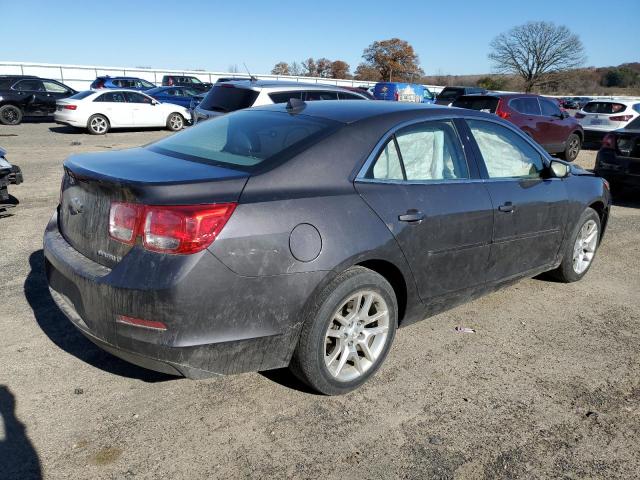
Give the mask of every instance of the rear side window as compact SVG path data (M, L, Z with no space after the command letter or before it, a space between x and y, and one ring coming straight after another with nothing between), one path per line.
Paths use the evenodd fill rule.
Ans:
M516 98L509 101L509 106L518 112L522 114L529 115L534 115L538 116L542 115L540 105L537 99L533 97L523 97L521 98Z
M101 95L96 98L93 102L109 102L124 103L126 102L124 94L121 92L109 92Z
M22 80L17 83L13 88L20 91L44 91L43 83L39 80L33 79L25 79L27 80Z
M465 158L455 128L450 121L431 121L410 126L398 131L378 157L368 177L379 179L404 179L410 181L421 181L459 179L470 178ZM399 151L394 154L393 149L396 144ZM398 156L400 165L398 167L395 155Z
M151 98L136 92L124 92L127 102L134 103L145 104L149 104L153 103Z
M611 102L600 102L596 101L594 102L590 102L584 107L584 111L589 113L593 113L610 114L624 112L627 107L623 104Z
M492 122L476 120L466 120L469 126L483 158L489 178L540 178L544 164L538 151L520 136L506 127Z
M397 148L395 138L392 138L386 145L378 157L375 163L370 177L375 179L386 180L404 180L405 178L403 170Z
M44 80L43 83L44 87L47 92L56 93L65 93L68 91L67 88L62 85L52 81Z
M302 91L286 91L284 92L278 92L270 93L269 96L272 101L277 104L282 103L287 103L291 98L300 99L302 98Z
M453 102L453 106L456 107L476 110L491 113L495 113L499 100L498 98L489 96L464 96Z
M165 153L183 158L189 158L209 163L251 171L256 166L279 156L298 151L309 146L325 134L338 128L340 123L328 120L297 115L293 116L283 112L255 111L242 111L209 120L153 144L149 148L156 148Z
M200 104L200 108L211 111L230 112L250 107L252 106L258 96L259 92L244 88L236 88L234 85L222 84L213 87Z

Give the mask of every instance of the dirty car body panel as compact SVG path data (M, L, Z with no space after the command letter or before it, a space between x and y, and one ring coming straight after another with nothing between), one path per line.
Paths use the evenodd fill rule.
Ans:
M53 298L74 325L96 344L128 361L163 372L194 378L284 367L290 363L304 320L318 295L338 274L357 264L380 272L393 282L399 306L399 323L401 327L493 290L503 284L557 266L562 247L583 209L597 201L605 215L610 202L601 180L580 170L564 179L554 179L563 189L559 201L567 216L553 221L558 231L550 258L491 279L487 273L496 246L497 204L465 123L468 118L488 119L514 131L549 161L544 152L510 125L482 112L387 102L335 102L312 102L292 110L280 104L232 113L140 149L74 156L65 161L60 204L47 226L44 237L47 277ZM211 244L194 254L171 254L148 250L143 235L128 245L109 237L110 215L114 202L153 207L234 204L234 210ZM436 120L450 123L468 168L468 178L454 182L375 181L366 173L396 130L404 125ZM196 138L223 123L248 125L243 131L228 133L216 158L192 148ZM398 217L413 209L425 214L421 221L401 221ZM259 152L268 150L276 141L285 146L258 162ZM115 320L121 316L148 321L147 328ZM522 261L514 251L503 254L515 265ZM527 216L540 217L534 206L519 221L526 226Z

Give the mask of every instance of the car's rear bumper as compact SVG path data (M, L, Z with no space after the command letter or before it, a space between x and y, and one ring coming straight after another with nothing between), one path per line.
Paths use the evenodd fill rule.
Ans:
M51 295L58 306L76 328L100 347L129 362L157 371L194 378L284 367L289 363L301 326L301 313L306 302L325 272L267 277L243 277L235 274L208 251L189 256L172 256L168 259L152 258L151 253L135 247L116 267L110 269L94 262L76 251L59 232L55 214L46 228L44 239L45 267ZM168 327L165 332L116 323L118 315L162 322Z

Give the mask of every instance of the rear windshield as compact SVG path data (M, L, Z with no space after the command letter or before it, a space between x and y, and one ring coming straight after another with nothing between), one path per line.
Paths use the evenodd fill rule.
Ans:
M438 100L444 99L447 100L452 100L464 94L464 89L460 88L456 88L446 87L437 97Z
M491 113L495 113L499 100L499 98L487 96L463 96L454 101L452 105L455 107L470 109Z
M623 104L611 102L600 102L596 101L594 102L590 102L584 107L583 111L590 113L595 113L610 114L623 112L627 107Z
M94 91L88 90L90 91L83 91L78 93L68 98L71 99L79 99L77 100L83 99L91 95L97 93Z
M237 88L233 85L224 84L214 86L209 92L201 103L199 108L212 111L225 112L230 112L246 108L252 106L259 93L253 90L242 88Z
M250 171L260 164L273 158L306 148L318 139L338 128L338 122L301 115L293 115L283 112L257 111L242 111L209 120L153 144L148 147L166 154L227 167Z

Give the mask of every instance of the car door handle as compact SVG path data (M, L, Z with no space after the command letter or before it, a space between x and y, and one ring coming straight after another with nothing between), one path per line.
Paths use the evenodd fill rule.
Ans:
M425 218L425 214L422 212L414 209L410 209L404 214L398 216L399 221L411 223L419 223Z
M511 203L513 202L505 202L505 204L499 206L498 209L500 212L511 213L515 210L515 206Z

